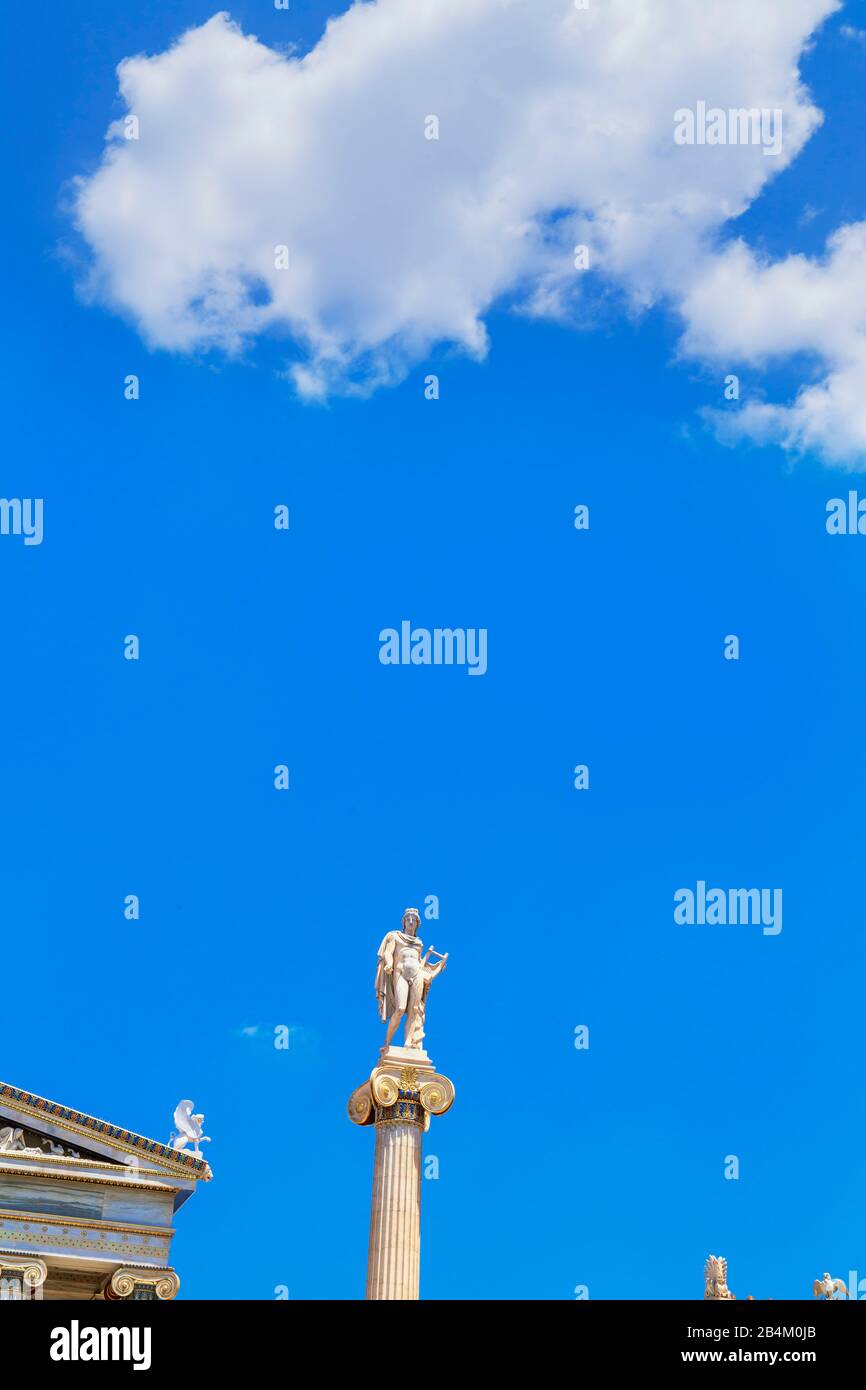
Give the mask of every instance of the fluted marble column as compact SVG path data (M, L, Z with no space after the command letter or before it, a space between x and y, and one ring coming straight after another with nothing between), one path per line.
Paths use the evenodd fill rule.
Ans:
M376 1135L366 1290L367 1300L415 1300L419 1299L422 1135L429 1127L431 1114L444 1114L454 1101L454 1088L449 1079L435 1072L424 1051L391 1047L385 1050L369 1081L355 1091L349 1101L349 1117L359 1125L375 1125Z
M420 1274L420 1224L422 1128L417 1122L401 1123L389 1117L377 1121L367 1274L366 1296L367 1300L418 1299Z

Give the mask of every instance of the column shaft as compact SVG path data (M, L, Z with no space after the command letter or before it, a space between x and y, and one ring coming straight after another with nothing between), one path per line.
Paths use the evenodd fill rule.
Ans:
M422 1132L418 1124L398 1123L388 1120L376 1124L376 1135L366 1296L368 1300L419 1299L421 1167Z

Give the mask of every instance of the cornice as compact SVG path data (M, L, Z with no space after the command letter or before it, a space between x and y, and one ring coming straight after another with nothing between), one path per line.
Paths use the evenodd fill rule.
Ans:
M108 1172L116 1175L125 1172L139 1176L152 1176L163 1179L169 1176L164 1168L152 1168L137 1164L129 1165L110 1160L98 1160L82 1158L75 1159L65 1155L56 1155L45 1152L36 1152L12 1149L0 1152L0 1160L4 1163L13 1162L32 1165L25 1171L36 1171L33 1166L44 1163L59 1167L66 1166L72 1169L84 1168Z
M165 1183L139 1183L126 1178L54 1172L45 1172L31 1168L26 1168L15 1165L8 1166L0 1163L0 1174L13 1175L19 1177L24 1173L35 1178L43 1178L50 1182L78 1183L98 1187L110 1186L127 1190L138 1190L150 1192L158 1192L175 1195L185 1190Z

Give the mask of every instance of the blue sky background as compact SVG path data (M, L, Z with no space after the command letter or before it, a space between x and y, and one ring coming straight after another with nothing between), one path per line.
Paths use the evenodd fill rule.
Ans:
M4 637L0 874L7 1015L0 1077L163 1140L181 1095L205 1112L215 1179L180 1213L173 1254L186 1297L267 1299L284 1283L294 1299L363 1297L374 1135L349 1124L345 1101L373 1066L382 1038L372 991L376 946L407 905L438 894L442 916L421 934L452 957L429 1006L428 1050L457 1086L457 1103L424 1140L441 1173L423 1186L423 1297L568 1299L584 1283L593 1298L700 1297L705 1254L724 1253L738 1296L807 1297L821 1272L865 1274L863 1047L866 540L826 536L825 501L865 482L770 449L723 449L699 423L701 407L722 404L722 375L675 362L677 324L660 312L579 333L495 311L483 366L443 349L397 387L364 400L305 407L277 376L284 352L268 342L239 363L149 353L129 325L76 299L63 185L98 162L108 119L119 114L114 67L126 54L157 49L213 11L198 2L129 7L94 1L5 12L16 55L3 95L16 194L2 231L12 310L4 337L3 496L45 497L45 543L0 542ZM775 254L817 251L838 222L865 215L866 46L840 37L840 23L863 23L866 7L851 5L825 29L803 70L827 122L736 228ZM784 889L784 932L675 927L672 893L697 881ZM406 617L418 624L489 628L489 672L380 666L377 633ZM243 2L231 14L266 42L314 43L333 4L297 3L288 15ZM423 400L426 371L441 374L442 400ZM591 532L573 531L575 503L591 505ZM723 636L740 634L741 662L722 660ZM141 635L141 662L123 660L123 636ZM123 920L125 894L141 895L141 922ZM591 791L572 790L573 766L590 765ZM291 506L290 533L273 531L273 507ZM291 791L273 790L273 766L291 766ZM293 1028L288 1054L270 1044L276 1024ZM141 401L122 399L128 372L141 375ZM723 1180L726 1154L741 1158L740 1181ZM591 1027L589 1052L573 1049L576 1025Z

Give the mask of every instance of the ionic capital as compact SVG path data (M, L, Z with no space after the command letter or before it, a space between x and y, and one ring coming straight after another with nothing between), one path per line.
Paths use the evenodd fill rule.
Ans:
M43 1260L30 1257L19 1258L0 1252L0 1289L5 1289L8 1283L20 1281L23 1289L27 1291L26 1296L33 1296L36 1290L41 1288L47 1277L47 1265Z
M417 1066L385 1058L372 1072L369 1080L353 1092L348 1104L349 1118L358 1125L413 1124L426 1131L429 1127L430 1116L445 1114L454 1102L455 1087L449 1078L433 1070L431 1064Z
M104 1286L103 1293L105 1300L130 1300L134 1299L167 1301L174 1299L178 1292L180 1283L179 1277L171 1268L157 1271L132 1268L118 1268Z

